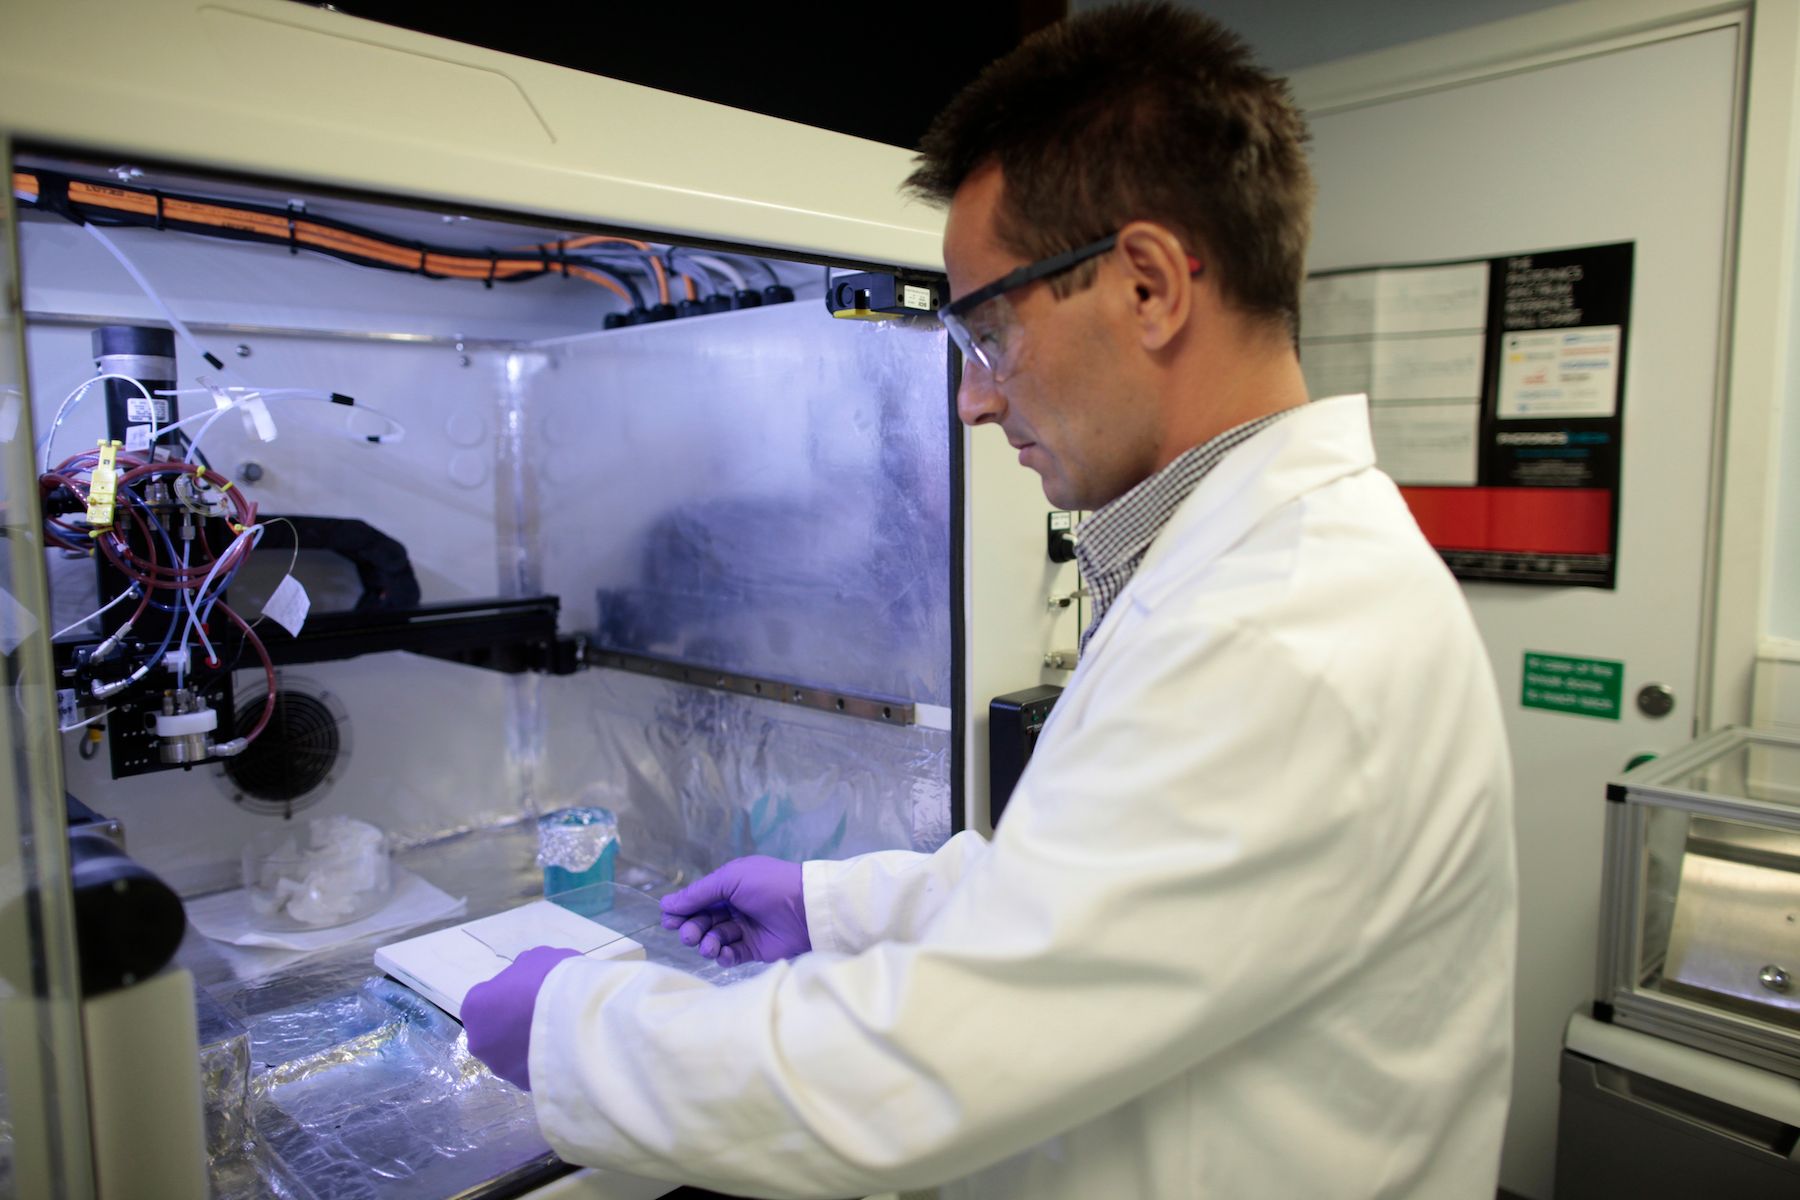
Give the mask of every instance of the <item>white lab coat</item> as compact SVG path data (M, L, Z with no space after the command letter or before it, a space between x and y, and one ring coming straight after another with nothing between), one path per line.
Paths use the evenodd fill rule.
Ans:
M529 1062L541 1130L565 1159L757 1196L847 1196L954 1181L946 1196L1265 1200L1370 1197L1491 1200L1510 1076L1515 897L1508 761L1492 674L1458 587L1422 538L1391 481L1374 469L1365 402L1349 397L1316 402L1272 424L1228 454L1176 513L1090 643L991 844L964 832L932 856L897 851L805 866L806 907L815 952L724 989L654 965L564 962L550 974L535 1010Z

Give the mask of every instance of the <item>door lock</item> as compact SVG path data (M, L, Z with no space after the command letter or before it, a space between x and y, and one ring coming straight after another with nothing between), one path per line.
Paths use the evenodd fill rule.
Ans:
M1652 683L1643 687L1637 694L1636 703L1641 713L1648 717L1655 718L1665 717L1674 709L1676 702L1674 691L1666 685L1658 683Z

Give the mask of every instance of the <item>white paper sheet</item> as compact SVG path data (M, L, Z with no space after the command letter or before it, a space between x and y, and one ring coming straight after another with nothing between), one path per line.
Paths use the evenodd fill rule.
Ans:
M1480 334L1455 334L1432 336L1397 336L1373 342L1372 378L1366 389L1374 404L1408 400L1478 401L1481 395L1482 373L1485 337Z
M1473 486L1478 482L1478 401L1453 404L1392 404L1371 409L1371 431L1379 465L1391 478L1410 485Z
M234 945L311 952L451 917L465 908L465 899L451 896L411 872L394 868L394 889L388 903L371 915L344 925L309 931L268 931L257 926L245 892L239 889L187 901L185 905L189 921L207 937Z
M641 944L622 933L547 901L536 901L508 911L378 948L374 955L375 965L459 1020L461 1004L470 989L500 972L520 953L537 946L567 948L594 959L642 959L646 954Z
M1311 395L1316 397L1361 392L1368 396L1378 465L1399 484L1468 486L1476 483L1486 334L1489 269L1483 262L1445 266L1367 270L1307 280L1303 298L1301 362Z

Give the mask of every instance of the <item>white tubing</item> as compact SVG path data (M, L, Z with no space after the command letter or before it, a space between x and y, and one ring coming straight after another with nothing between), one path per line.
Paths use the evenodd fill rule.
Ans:
M208 395L223 392L233 395L231 402L184 418L163 428L163 434L194 422L205 422L191 439L186 461L193 462L200 444L216 420L252 400L276 400L303 399L349 408L350 412L371 415L387 423L388 431L375 436L376 443L384 445L397 444L405 438L405 425L385 413L360 403L348 406L336 405L331 393L323 389L297 388L279 388L261 389L237 386L219 388L194 388L166 390L160 393L165 396ZM368 441L366 435L344 434L358 441Z
M58 725L59 732L65 733L75 731L89 726L111 714L116 709L108 708L99 714L68 725Z
M125 600L136 596L139 592L139 586L135 582L107 604L52 635L52 641L80 628Z
M688 253L683 256L709 270L715 271L727 278L737 290L745 290L747 286L744 275L737 267L722 259L715 256Z
M137 388L150 403L154 412L154 398L139 380L127 375L109 372L96 374L83 382L70 392L59 406L46 436L42 453L42 471L48 472L50 468L50 455L54 438L60 426L72 409L93 385L108 379L115 379L130 383Z
M83 225L118 261L183 340L204 360L212 357L183 322L178 318L122 250L93 223Z

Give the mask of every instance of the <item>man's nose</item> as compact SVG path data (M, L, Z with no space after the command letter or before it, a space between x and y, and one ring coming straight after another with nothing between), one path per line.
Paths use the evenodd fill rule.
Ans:
M957 396L958 413L962 422L970 426L999 422L1005 413L1005 401L990 372L978 363L965 361Z

